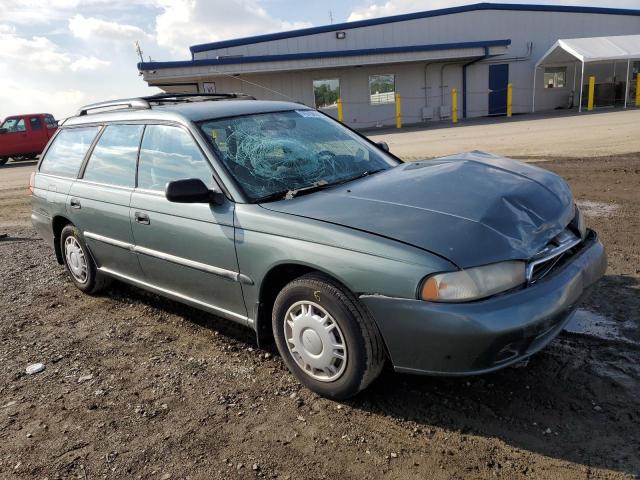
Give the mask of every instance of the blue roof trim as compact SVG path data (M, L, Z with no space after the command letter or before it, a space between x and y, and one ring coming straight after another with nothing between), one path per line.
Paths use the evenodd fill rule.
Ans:
M591 7L548 5L506 4L483 3L469 5L378 18L302 29L243 38L196 45L190 47L191 54L217 49L253 44L269 41L291 38L321 33L347 30L357 28L432 17L482 10L525 11L559 12L640 16L640 10L632 9L619 9L603 7Z
M148 62L138 63L138 70L150 70L168 68L220 65L228 65L278 61L300 60L326 58L359 56L366 55L431 51L452 49L481 48L496 46L508 46L512 43L510 39L464 42L424 45L418 45L378 48L335 51L324 51L289 54L231 57L227 58L161 62Z

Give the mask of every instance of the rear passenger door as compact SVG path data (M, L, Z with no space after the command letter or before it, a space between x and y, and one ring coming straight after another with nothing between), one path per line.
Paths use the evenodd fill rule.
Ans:
M238 266L235 249L233 218L234 204L228 200L221 206L205 204L181 204L168 202L164 193L166 184L173 180L199 178L211 188L215 187L212 169L192 135L185 128L172 125L147 125L141 147L138 168L137 187L132 196L130 213L136 248L147 283L197 304L228 318L245 323L247 314L240 285L237 280Z
M78 180L73 184L69 193L67 208L72 222L81 230L99 269L134 279L140 279L142 275L139 263L133 249L133 239L129 216L129 205L135 182L137 156L144 126L127 124L112 124L106 126L101 133Z
M29 149L31 153L41 153L45 146L49 138L44 124L43 117L38 115L39 116L30 116L29 119L30 134L29 139L30 148Z
M79 173L87 153L100 130L98 126L63 128L56 136L39 165L36 177L32 199L32 220L38 231L45 238L53 240L52 221L56 216L70 217L67 210L68 200L68 194Z

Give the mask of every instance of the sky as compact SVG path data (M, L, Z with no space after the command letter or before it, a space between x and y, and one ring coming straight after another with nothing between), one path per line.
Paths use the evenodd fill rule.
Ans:
M136 65L139 59L134 46L136 40L141 45L145 60L152 59L158 61L190 59L189 45L333 23L448 7L477 2L465 0L278 0L0 0L0 117L23 113L48 112L60 119L73 114L81 105L102 100L152 94L158 91L148 87L138 74ZM640 0L532 0L531 3L599 6L640 9ZM493 0L502 3L524 3L525 0Z

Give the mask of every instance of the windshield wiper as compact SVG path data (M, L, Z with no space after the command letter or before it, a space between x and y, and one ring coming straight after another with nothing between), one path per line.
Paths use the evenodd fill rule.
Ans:
M284 190L272 193L260 198L256 199L255 202L259 203L285 199L289 200L301 194L311 193L315 191L321 190L333 184L330 184L323 179L308 186L295 189Z
M366 177L386 170L388 169L382 168L378 169L377 169L369 171L365 171L355 176L347 178L331 184L331 185L335 185L347 183L361 178Z
M300 195L315 192L329 187L343 184L387 170L388 169L382 168L369 171L365 171L355 176L334 182L329 183L323 179L308 186L295 189L285 190L273 193L259 198L255 200L255 203L259 203L285 199L288 200L292 199Z

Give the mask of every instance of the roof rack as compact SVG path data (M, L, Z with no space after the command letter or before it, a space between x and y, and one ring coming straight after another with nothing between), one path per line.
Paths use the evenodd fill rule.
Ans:
M130 109L147 109L151 108L149 102L142 98L133 98L129 99L124 99L101 102L88 105L82 107L77 111L77 116L84 116L89 114L93 110L113 108Z
M184 103L235 99L250 100L256 100L255 97L242 93L160 93L155 95L143 97L106 101L92 104L81 107L77 112L77 116L84 116L89 115L91 111L95 110L112 109L151 109L153 104L160 105L166 103Z

